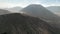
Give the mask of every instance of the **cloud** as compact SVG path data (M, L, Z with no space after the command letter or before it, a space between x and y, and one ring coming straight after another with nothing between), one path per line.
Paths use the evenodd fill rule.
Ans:
M0 8L9 8L17 6L25 7L29 4L22 3L14 4L12 3L0 2Z
M15 5L8 3L6 3L0 2L0 8L6 8L13 7Z
M49 4L45 5L45 7L54 6L60 6L60 4L58 3L51 3L53 4Z

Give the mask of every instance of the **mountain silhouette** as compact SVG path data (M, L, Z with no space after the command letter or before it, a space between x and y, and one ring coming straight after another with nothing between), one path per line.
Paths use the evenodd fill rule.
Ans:
M0 33L5 34L3 33L8 34L58 34L56 30L57 29L53 27L46 22L38 18L26 15L18 13L12 13L10 14L0 15Z

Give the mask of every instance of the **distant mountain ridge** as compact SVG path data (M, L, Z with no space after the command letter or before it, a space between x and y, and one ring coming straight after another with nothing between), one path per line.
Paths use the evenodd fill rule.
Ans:
M58 15L60 15L60 6L49 6L51 7L47 7L47 9Z
M10 11L2 9L0 9L0 15L12 13Z
M21 7L14 7L12 8L7 8L6 10L13 12L18 12L23 8Z
M55 12L56 10L56 12L60 11L60 6L51 6L46 8L48 9Z

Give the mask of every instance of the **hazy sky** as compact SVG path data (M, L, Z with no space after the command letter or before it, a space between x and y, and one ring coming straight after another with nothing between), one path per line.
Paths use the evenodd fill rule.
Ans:
M5 8L9 7L7 8L18 6L24 7L30 4L40 4L44 6L44 7L53 6L60 6L60 0L0 0L0 8Z

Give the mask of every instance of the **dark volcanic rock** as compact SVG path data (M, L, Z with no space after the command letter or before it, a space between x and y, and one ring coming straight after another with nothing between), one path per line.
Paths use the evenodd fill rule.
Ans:
M10 14L0 15L0 33L5 34L57 34L56 31L57 30L44 21L38 18L25 15L24 15L17 13L12 13Z

